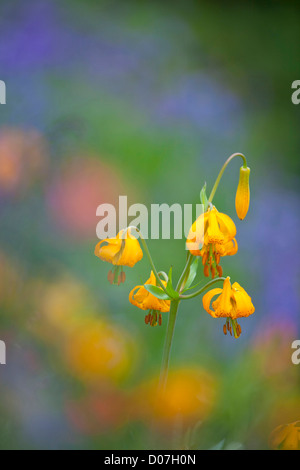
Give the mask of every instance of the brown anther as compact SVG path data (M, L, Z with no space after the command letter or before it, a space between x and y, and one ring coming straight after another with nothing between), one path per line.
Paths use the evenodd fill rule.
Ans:
M205 277L209 277L209 266L206 264L204 267L204 273Z
M124 271L122 271L120 275L121 283L125 283L126 277L126 275Z
M242 332L242 331L241 327L238 323L236 327L237 331L239 337L240 336Z
M227 329L226 324L224 324L223 329L224 335L227 335Z
M120 285L122 281L121 280L121 274L119 274L118 277L118 281L117 285L119 286Z
M145 324L147 325L149 322L149 315L148 313L145 317Z
M160 312L159 317L158 321L160 327L162 324L162 315Z
M156 326L157 324L157 314L154 310L154 312L151 316L151 326Z
M232 327L230 325L229 330L231 337L232 335Z
M223 270L221 266L219 265L217 265L217 269L219 277L222 277L223 273Z
M221 254L217 253L215 255L216 264L218 265L220 262L220 255Z
M111 285L113 283L114 279L114 275L112 271L110 270L108 273L107 278Z
M230 331L230 325L228 320L227 320L226 324L228 332Z
M215 275L216 271L215 273L215 269L212 265L211 267L211 271L212 279L214 279Z
M202 262L203 266L206 265L207 260L208 256L208 254L209 253L205 252L202 258Z

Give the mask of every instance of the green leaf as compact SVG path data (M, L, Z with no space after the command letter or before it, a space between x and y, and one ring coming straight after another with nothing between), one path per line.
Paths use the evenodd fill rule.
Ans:
M144 284L144 286L146 290L157 298L163 300L172 300L169 295L166 294L160 287L148 284Z
M179 294L178 292L174 290L172 283L172 265L169 271L168 278L168 282L166 288L167 291L169 295L173 298L179 298Z
M190 267L189 274L188 278L185 285L184 291L188 289L190 287L196 276L198 267L199 258L195 256L193 261Z
M203 281L201 281L196 284L188 288L184 289L183 293L184 292L195 289L197 287L202 284Z
M203 187L200 192L200 198L201 204L205 205L204 206L204 212L206 212L208 205L208 201L206 193L206 181Z

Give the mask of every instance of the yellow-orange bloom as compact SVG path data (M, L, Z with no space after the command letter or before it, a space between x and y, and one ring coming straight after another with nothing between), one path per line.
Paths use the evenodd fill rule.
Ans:
M149 419L163 429L169 430L174 423L186 426L191 425L200 420L205 420L211 413L216 405L219 388L216 378L209 372L203 369L192 367L171 370L169 374L165 389L158 389L158 380L156 377L147 381L139 386L134 397L134 413L147 420Z
M84 318L68 333L64 346L63 357L67 365L70 372L79 379L88 384L97 384L105 382L110 383L118 383L126 379L134 362L134 345L126 330L122 329L99 318L90 317Z
M300 450L300 421L298 421L285 425L281 425L274 429L270 436L270 447L274 450Z
M222 277L222 269L219 265L220 261L220 257L234 255L238 250L238 246L235 238L236 232L236 228L234 223L230 217L225 214L218 212L216 208L213 207L203 214L201 214L191 227L187 241L187 247L193 256L201 256L205 275L209 277L209 269L214 279L216 272Z
M121 269L121 273L119 275L119 267L125 266L132 267L139 261L142 259L143 255L139 242L131 233L130 229L128 229L126 235L122 229L115 238L108 238L101 241L95 246L95 255L104 261L109 262L116 266L114 272L110 271L108 275L108 280L112 283L120 283L125 281L125 274Z
M240 336L241 332L241 328L237 321L238 318L247 317L254 313L255 309L252 303L251 297L247 293L237 282L231 285L229 276L224 280L223 288L215 288L206 293L203 298L203 308L214 318L228 318L223 329L226 335L228 330L232 336L232 329L234 334L236 338ZM209 307L214 296L218 295L218 298L212 302L212 309Z
M151 326L161 325L162 319L161 312L168 312L170 309L170 300L165 300L159 299L149 292L143 285L139 285L132 289L129 295L129 301L134 305L143 310L149 310L150 312L146 315L145 319L145 323ZM150 278L144 283L156 286L157 282L156 278L153 272L151 270ZM167 285L166 281L161 281L165 287ZM138 291L135 293L136 289Z
M235 202L236 212L239 218L242 220L246 217L249 208L250 198L250 189L249 185L250 167L240 167L240 175L238 187L237 189Z

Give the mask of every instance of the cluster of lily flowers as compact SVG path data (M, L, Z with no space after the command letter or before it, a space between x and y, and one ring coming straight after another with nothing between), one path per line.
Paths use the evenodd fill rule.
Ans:
M229 334L237 339L241 334L241 327L238 322L239 318L253 314L255 310L251 298L238 282L231 283L230 277L223 278L223 270L220 264L223 257L235 255L239 249L236 239L236 227L232 219L226 214L219 212L211 202L222 175L229 161L236 156L241 156L245 163L240 169L240 176L235 201L236 211L239 219L243 220L248 212L250 197L249 181L250 169L247 165L245 157L241 154L234 154L225 162L209 198L206 197L206 184L199 195L204 207L204 213L199 216L192 226L186 241L187 253L187 264L176 288L172 284L172 267L167 275L164 271L157 272L145 241L137 227L129 227L120 231L116 237L104 239L97 244L95 250L95 255L102 260L110 263L114 266L114 270L108 272L108 279L111 284L119 284L125 282L124 266L132 267L143 258L143 253L138 239L139 237L152 267L149 279L144 284L134 287L129 294L129 302L142 310L148 311L145 318L145 323L151 326L162 325L162 314L170 311L171 303L194 297L203 292L216 282L223 282L223 288L214 288L205 293L202 300L204 310L214 318L222 318L226 320L223 329L225 335ZM198 262L201 258L204 276L212 279L203 287L193 294L183 295L186 291L197 287L192 285L197 273Z

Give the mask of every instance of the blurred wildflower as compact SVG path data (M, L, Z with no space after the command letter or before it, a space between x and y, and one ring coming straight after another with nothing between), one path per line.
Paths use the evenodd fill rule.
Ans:
M135 363L134 356L134 345L127 331L113 324L98 313L99 306L94 305L86 288L74 279L66 277L51 285L37 283L32 286L33 295L35 299L35 309L39 312L35 322L31 320L30 325L31 330L43 339L57 348L63 360L67 365L69 371L80 380L92 384L118 382L126 378Z
M133 344L127 332L123 329L98 318L86 318L82 317L81 323L71 331L69 333L63 346L66 362L71 373L83 381L90 384L96 384L101 382L116 383L124 380L132 369L134 364L134 351Z
M54 340L63 339L71 331L78 326L82 324L82 319L87 317L87 312L94 312L96 308L85 286L70 276L65 276L54 282L33 281L30 286L31 294L34 305L34 311L38 312L37 317L31 318L31 328L37 333L45 339Z
M223 288L215 288L206 293L203 298L203 308L214 318L227 318L226 325L225 323L223 330L226 335L228 330L232 336L232 331L236 339L241 335L241 328L237 321L238 318L243 317L247 317L254 313L255 309L252 303L251 298L243 288L236 282L231 287L230 278L228 277L224 280ZM213 311L210 309L210 305L212 298L219 294L220 294L216 300L212 304Z
M199 368L182 368L170 372L166 388L162 391L158 392L158 384L156 379L151 380L141 385L137 391L137 395L134 398L134 404L136 412L143 418L153 419L160 424L168 427L175 422L180 422L184 425L189 425L203 419L207 418L212 411L216 402L217 392L217 383L215 377L211 374L204 370Z
M281 425L274 429L270 436L269 443L272 450L300 450L300 420L292 423L284 425Z
M121 183L117 171L100 161L87 155L83 155L78 157L73 157L72 160L66 159L65 165L51 183L47 196L47 202L52 216L57 226L67 233L68 237L76 239L93 239L95 231L95 216L97 207L103 203L110 203L117 207L119 194L122 194Z
M170 309L170 300L163 300L159 299L144 288L146 287L142 286L137 286L130 292L129 297L130 302L134 305L143 310L149 310L149 312L145 318L145 323L151 326L161 325L162 321L162 317L161 312L168 312ZM150 277L145 284L157 286L157 280L152 270L150 276ZM166 281L161 281L166 288L167 283ZM137 290L136 294L134 292Z
M258 364L263 376L276 381L276 389L290 388L292 383L294 385L298 378L298 374L296 369L291 362L291 344L298 334L296 324L288 318L285 320L279 320L275 318L271 325L269 322L261 325L257 334L254 339L253 348L253 354L258 357Z
M199 245L198 250L193 247L189 250L193 255L202 257L202 261L204 268L204 272L205 276L209 276L209 272L210 270L213 278L214 278L217 272L219 276L222 276L222 269L220 265L220 257L234 255L238 250L238 246L235 238L236 232L236 228L234 223L230 217L225 214L218 212L216 208L212 207L195 221L190 230L187 241L187 247L192 246L192 244ZM197 227L201 227L201 231L197 230ZM203 223L204 225L204 235L203 232Z
M102 433L111 432L119 428L125 424L128 419L128 398L126 394L120 390L110 387L99 388L79 400L73 400L67 403L66 410L73 427L81 433L88 435L97 435Z
M104 261L109 262L115 265L114 272L110 271L109 270L108 279L111 284L118 284L125 282L125 274L122 269L123 266L133 267L137 262L141 260L143 256L143 252L140 247L139 241L131 233L130 229L127 229L126 234L124 229L117 234L116 238L104 239L97 244L95 248L95 255Z
M236 212L239 218L242 220L246 217L249 208L250 200L250 189L249 185L250 167L240 167L240 175L239 182L236 194L235 204L236 208Z
M43 137L35 130L25 130L10 128L2 128L0 131L0 192L7 194L14 193L18 193L25 189L32 183L34 179L39 178L45 174L47 159L47 146Z
M19 266L11 259L7 257L4 253L0 252L0 306L3 307L3 312L7 310L9 311L14 310L22 305L24 301L24 297L21 301L21 292L24 287L22 281L21 271Z

